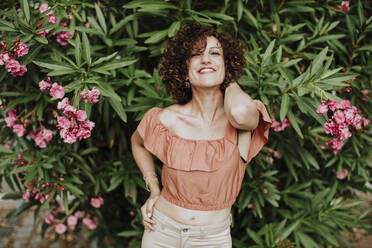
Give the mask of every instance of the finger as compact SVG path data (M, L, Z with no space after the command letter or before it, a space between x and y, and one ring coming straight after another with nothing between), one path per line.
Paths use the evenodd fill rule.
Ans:
M143 222L145 229L149 231L155 231L155 227L152 225L148 223L144 222Z
M148 223L153 224L157 223L155 221L149 218L144 218L142 219Z
M150 199L146 207L146 217L150 218L152 217L152 213L154 201L151 199Z

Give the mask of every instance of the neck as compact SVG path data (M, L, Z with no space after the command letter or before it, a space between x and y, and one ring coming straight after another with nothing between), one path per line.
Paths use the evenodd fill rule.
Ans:
M219 86L211 88L206 88L192 87L192 100L187 104L190 108L190 114L198 117L205 123L210 123L220 116L221 110L224 111L223 106L223 96Z

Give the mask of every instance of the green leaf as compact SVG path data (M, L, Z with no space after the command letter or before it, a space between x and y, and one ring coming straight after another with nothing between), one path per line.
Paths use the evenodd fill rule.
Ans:
M238 0L237 5L237 18L238 22L240 21L243 13L244 7L242 1L243 0Z
M301 242L305 248L315 248L319 247L315 241L307 235L306 234L299 231L298 230L297 234L300 239Z
M137 15L136 14L132 14L132 15L127 16L123 19L114 25L111 29L109 33L110 35L121 29L124 25L128 23L129 21L136 20Z
M301 138L302 139L304 138L300 128L297 121L297 117L291 112L293 111L288 111L287 115L290 121L291 125L295 130L296 132Z
M252 230L248 228L247 227L246 231L250 238L252 238L252 240L256 242L258 245L263 246L264 246L263 240L261 238L257 233Z
M299 226L301 222L300 220L296 220L296 221L292 223L284 229L281 235L281 240L286 240L289 235ZM279 240L279 239L278 237L275 242L276 244Z
M125 59L116 60L104 65L97 67L93 68L92 71L105 74L108 70L114 70L120 68L122 68L135 63L137 60L138 59L127 58L123 58Z
M131 9L136 8L146 8L156 10L173 9L177 9L179 8L170 3L162 1L150 0L135 0L123 5L123 8Z
M134 237L142 235L142 231L136 230L129 230L127 231L123 231L117 234L118 236L127 237Z
M62 199L63 197L63 202L64 208L66 212L66 215L69 215L69 209L68 204L69 206L68 201L68 196L67 191L64 191L63 194Z
M70 65L60 62L56 63L58 62L53 63L44 61L36 60L34 60L33 63L41 67L42 67L53 70L69 70L73 69Z
M127 118L126 113L121 102L116 100L112 98L108 98L109 102L112 107L123 121L126 123L127 122Z
M365 18L364 13L363 6L361 2L361 0L358 0L358 4L357 6L359 21L360 26L362 26L365 22Z
M313 75L317 73L320 69L321 68L326 57L326 55L328 51L328 47L326 47L320 52L321 53L316 56L311 65L311 70L310 75Z
M164 39L168 34L168 29L164 30L158 31L152 33L151 37L150 37L143 42L146 44L153 44L158 42Z
M95 4L95 8L98 18L99 23L103 30L106 35L107 32L107 28L104 16L101 9L100 8L97 4L96 2Z
M67 181L62 181L61 184L63 187L70 191L72 191L70 192L78 197L80 197L84 195L84 193L78 188L70 183L66 182Z
M48 44L48 42L47 38L46 38L42 36L34 36L34 39L38 42L44 44Z
M282 97L282 99L280 109L280 120L283 121L287 114L289 107L289 103L290 101L289 96L288 94L284 94Z
M168 33L168 37L173 37L176 32L180 29L181 23L180 21L175 21L175 23L174 21L170 27L169 26Z
M20 0L21 5L22 9L28 23L30 20L30 11L28 3L28 0Z
M74 53L77 66L80 67L81 65L81 43L80 36L81 35L77 34L75 40L75 49Z
M12 154L13 152L13 151L5 147L3 146L5 145L0 145L0 153L5 153Z
M9 199L13 200L22 199L22 197L23 193L21 192L14 192L12 193L7 193L0 198L3 200L11 200Z
M74 69L67 69L65 70L54 70L48 73L47 76L57 76L69 74L76 72L76 70Z
M118 52L114 52L113 54L103 57L100 58L94 62L93 62L91 66L92 66L92 67L101 63L105 61L111 60L113 58L118 54Z
M274 48L275 40L272 40L266 50L263 57L263 66L264 66L268 65L271 57L273 48Z
M34 48L33 48L29 54L28 53L22 61L21 59L21 64L26 66L27 65L32 61L33 61L35 57L39 54L40 51L43 46L44 45L39 45Z
M256 19L248 9L244 8L243 11L244 12L246 17L247 17L248 23L255 27L257 29L259 29L258 23Z
M83 44L82 42L83 52L83 56L88 65L92 64L91 63L91 50L88 38L85 32L83 33L82 34L82 40Z
M115 189L123 182L123 178L120 176L115 176L111 178L110 183L110 187L106 190L109 192Z
M17 98L9 102L8 107L7 105L7 110L9 110L9 111L18 105L24 103L32 102L33 101L39 97L40 97L40 93L33 93L35 94L31 94L24 97Z
M104 96L109 97L115 99L115 100L120 102L121 100L120 96L116 93L114 89L107 83L102 81L102 82L95 81L91 80L89 80L86 82L94 83L98 86L97 87L100 91L103 97Z

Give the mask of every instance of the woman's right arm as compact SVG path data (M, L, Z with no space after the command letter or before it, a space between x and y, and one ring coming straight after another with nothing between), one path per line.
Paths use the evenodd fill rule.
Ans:
M154 226L153 228L154 221L151 219L154 205L160 195L160 190L158 181L156 177L154 162L151 153L144 147L144 143L143 139L140 135L136 129L131 138L132 153L137 164L145 180L149 187L151 193L149 198L141 208L141 212L143 217L143 224L147 230L154 231Z

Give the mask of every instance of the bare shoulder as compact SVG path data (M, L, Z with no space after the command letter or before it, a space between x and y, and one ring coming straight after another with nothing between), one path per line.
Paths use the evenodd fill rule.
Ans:
M162 109L159 113L159 120L164 124L169 127L173 126L176 122L178 119L181 114L182 116L181 107L179 104L174 104L172 105L171 105Z

